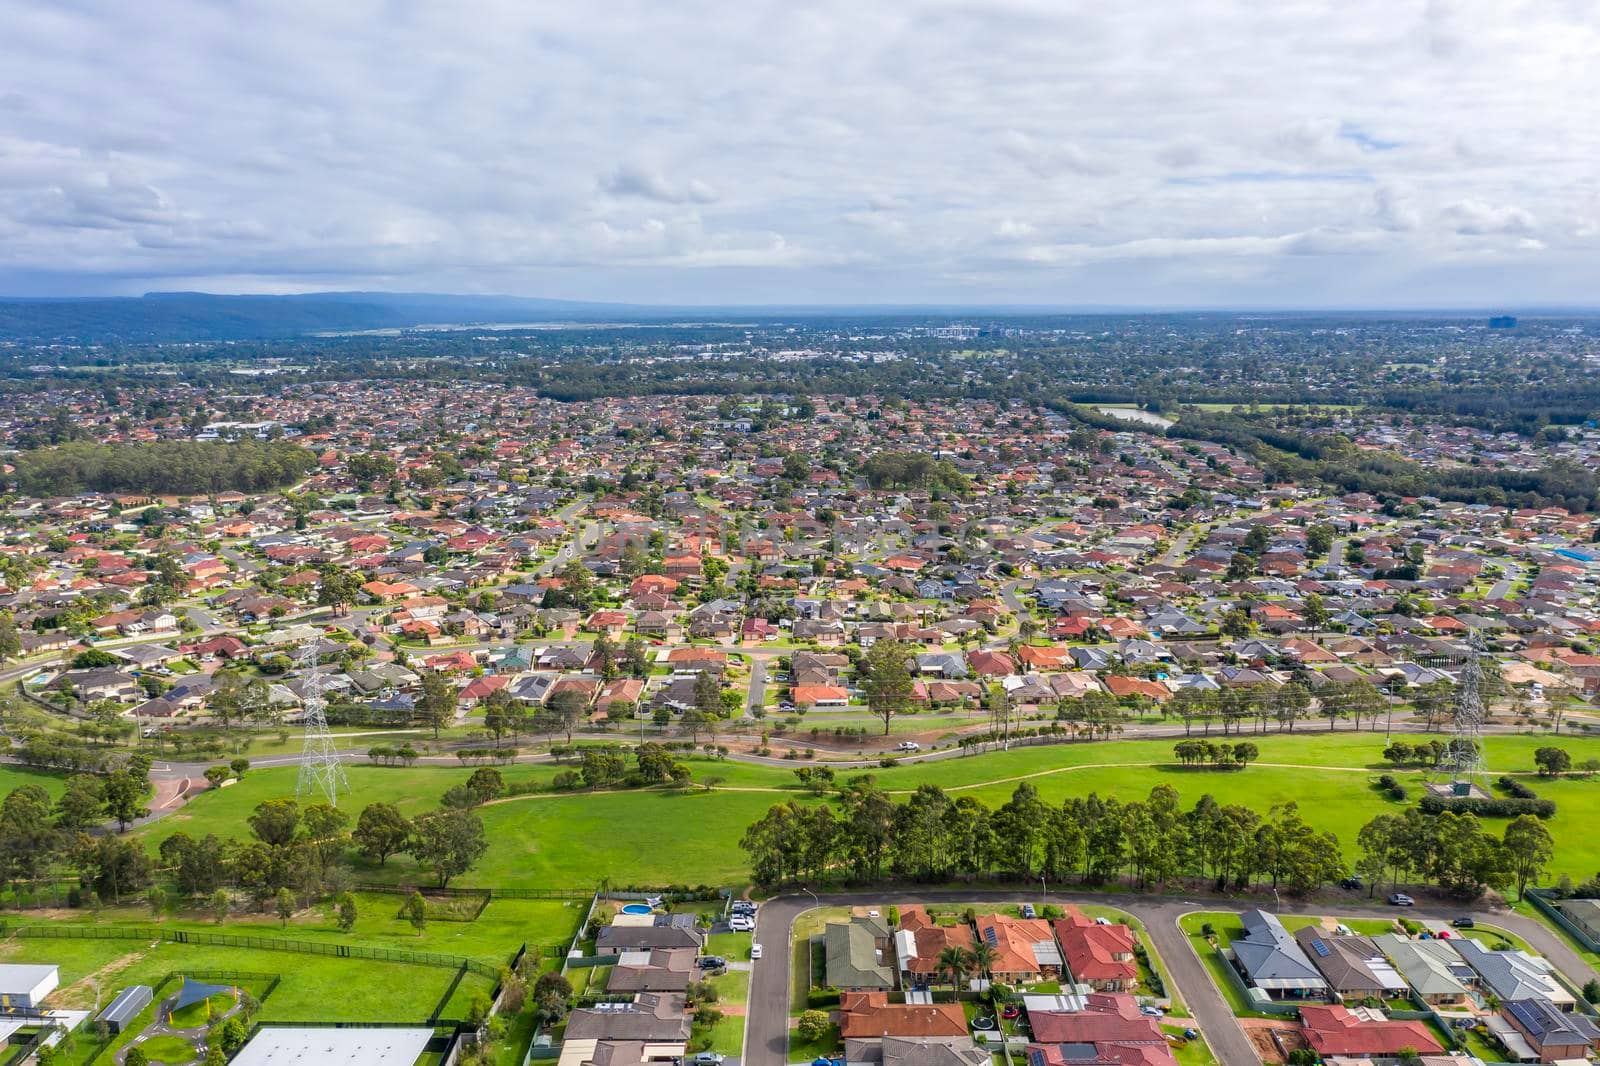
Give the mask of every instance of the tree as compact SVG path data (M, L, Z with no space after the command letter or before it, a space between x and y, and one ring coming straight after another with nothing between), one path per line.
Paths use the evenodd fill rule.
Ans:
M100 778L85 773L68 778L63 794L56 802L56 825L65 832L84 831L99 823L104 818L104 795Z
M447 887L450 879L468 870L488 849L482 821L471 811L456 810L441 812L419 819L410 852L423 864L433 870L439 887Z
M890 735L892 717L903 710L909 702L913 689L913 681L910 668L911 654L907 646L895 640L877 640L862 659L863 686L870 711L884 722L884 736Z
M341 932L350 932L355 925L358 917L358 909L355 897L349 892L343 892L337 897L336 902L338 913L337 924Z
M1570 754L1566 749L1554 747L1539 747L1534 753L1534 760L1540 776L1558 776L1571 770L1572 760Z
M425 899L419 891L413 890L406 900L401 911L420 936L426 927L427 921L427 904Z
M226 920L231 908L231 901L227 892L223 888L218 888L212 894L208 902L208 907L212 914L215 921L219 924Z
M935 961L936 971L946 977L954 995L961 980L973 965L969 951L959 946L950 946L941 950Z
M311 850L317 861L319 872L325 872L328 866L339 854L343 846L345 831L349 824L349 814L329 804L320 802L307 805L303 812L302 821Z
M119 832L124 832L132 822L148 814L149 810L143 804L150 791L147 766L142 767L131 765L111 774L106 778L103 788L104 801L108 816L118 822Z
M275 910L280 919L282 926L286 928L288 919L293 916L296 908L296 902L294 894L286 886L278 889L275 898Z
M22 647L21 639L12 615L8 612L0 613L0 663L4 663L20 654Z
M1249 635L1251 628L1251 622L1248 613L1241 608L1235 607L1225 613L1221 626L1221 630L1224 635L1236 639L1241 639Z
M546 705L551 724L565 733L567 744L571 743L573 727L580 721L587 706L584 696L573 688L564 688L554 694Z
M1304 623L1314 632L1319 632L1328 626L1330 617L1322 597L1316 593L1310 593L1305 599L1303 606Z
M494 739L495 746L499 747L503 737L508 734L515 734L521 726L523 716L517 702L505 688L493 690L483 701L484 711L484 727Z
M300 823L300 807L294 800L278 799L259 803L247 820L255 837L269 847L286 847L293 842Z
M829 1031L831 1027L828 1014L821 1010L806 1010L801 1014L797 1022L797 1032L802 1039L813 1042L821 1040Z
M208 783L213 788L219 788L223 782L231 778L231 772L226 766L216 765L207 768L203 775Z
M1507 825L1503 837L1503 843L1517 888L1519 898L1524 898L1528 884L1539 877L1553 856L1553 840L1543 821L1531 815L1521 815Z
M135 1046L128 1049L123 1059L124 1066L149 1066L149 1059L147 1053L141 1048Z
M540 974L535 983L533 993L533 1004L536 1017L539 1022L547 1025L560 1020L566 1013L573 994L572 986L566 977L555 971L548 971Z
M83 877L101 898L119 902L123 894L144 891L150 884L154 865L141 842L108 836L98 838L91 847L84 852L80 861Z
M441 673L430 671L423 674L421 698L416 701L416 710L422 721L432 729L436 740L443 726L453 721L459 699L459 690Z
M480 767L475 770L466 783L466 787L476 795L480 804L485 803L504 795L506 787L503 777L498 769L491 767Z
M352 837L360 855L382 867L389 856L404 851L413 830L411 822L393 805L381 802L368 805L360 813Z

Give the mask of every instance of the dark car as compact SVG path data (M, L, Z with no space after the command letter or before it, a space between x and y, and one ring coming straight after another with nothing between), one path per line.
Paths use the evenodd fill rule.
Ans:
M1362 879L1357 876L1352 876L1344 879L1339 882L1340 888L1348 890L1357 890L1363 887Z
M698 966L703 969L713 969L724 968L726 965L726 959L716 956L703 956L697 960Z
M1451 921L1451 925L1456 928L1467 929L1475 928L1475 923L1473 919L1469 917L1459 917Z

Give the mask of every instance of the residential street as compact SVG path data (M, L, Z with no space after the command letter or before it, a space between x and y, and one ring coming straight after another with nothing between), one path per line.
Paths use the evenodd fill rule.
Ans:
M756 939L767 950L752 969L744 1062L752 1066L783 1066L787 1063L791 930L797 916L817 906L850 906L915 901L933 903L976 903L1033 898L1030 889L926 890L901 886L870 892L786 895L763 904L758 914ZM1050 902L1109 905L1123 909L1143 922L1153 944L1218 1061L1225 1066L1254 1066L1258 1061L1250 1042L1177 924L1183 914L1203 910L1232 910L1264 904L1260 898L1247 900L1199 895L1184 897L1050 892ZM1426 903L1405 913L1408 918L1448 921L1465 913L1481 923L1498 926L1517 934L1552 962L1571 981L1580 987L1596 973L1543 924L1510 912L1474 907L1464 910ZM1396 909L1360 896L1347 899L1334 897L1319 905L1293 904L1287 913L1396 918Z

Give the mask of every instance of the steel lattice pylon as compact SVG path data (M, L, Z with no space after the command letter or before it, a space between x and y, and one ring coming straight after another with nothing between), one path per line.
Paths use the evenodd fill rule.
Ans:
M1462 782L1473 784L1477 776L1487 772L1483 752L1483 728L1487 715L1483 699L1481 658L1487 651L1479 631L1473 630L1468 643L1468 655L1457 685L1452 738L1436 762L1433 778L1435 782L1445 781L1452 785Z
M301 652L297 665L307 669L304 681L304 741L296 787L296 800L307 794L323 794L330 805L337 806L337 796L341 789L348 791L349 785L328 731L319 660L319 639L313 639Z

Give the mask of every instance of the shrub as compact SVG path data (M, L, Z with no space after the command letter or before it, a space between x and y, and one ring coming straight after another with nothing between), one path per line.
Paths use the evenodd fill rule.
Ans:
M824 1009L838 1006L840 1002L840 994L838 990L833 988L813 988L807 992L807 1002L808 1008Z

